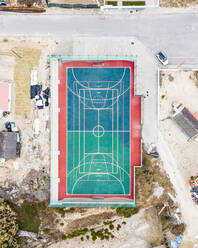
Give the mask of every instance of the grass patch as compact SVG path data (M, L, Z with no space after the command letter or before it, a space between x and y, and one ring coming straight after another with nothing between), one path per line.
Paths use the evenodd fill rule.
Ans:
M116 211L118 216L128 218L137 213L138 213L139 209L135 207L136 208L117 208Z
M106 1L105 4L108 5L117 6L118 5L117 1Z
M23 205L19 206L9 201L8 202L8 203L11 207L17 214L17 221L21 230L24 230L32 232L38 233L40 224L41 224L41 221L38 215L39 209L44 208L44 204L40 202L38 203L32 203L25 200L22 204Z
M122 4L122 6L145 6L146 5L145 1L123 1Z

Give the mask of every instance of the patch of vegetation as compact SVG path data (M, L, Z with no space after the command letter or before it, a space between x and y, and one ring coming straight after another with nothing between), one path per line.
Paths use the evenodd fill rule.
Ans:
M129 208L117 208L116 211L118 216L128 218L137 213L138 213L139 209L136 207L132 208L128 207Z
M108 5L117 6L118 4L118 2L116 1L106 1L105 4Z
M144 154L142 164L145 165L146 165L146 164L148 160L146 156Z
M117 226L117 231L119 231L121 227L121 225L119 223Z
M15 237L18 231L17 216L16 212L3 200L5 199L0 198L0 247L3 248L19 248L19 245Z
M62 235L61 239L64 240L68 239L67 238L66 235Z
M32 232L38 233L41 221L38 214L39 210L40 209L44 209L45 207L44 203L40 202L36 203L32 203L25 200L20 206L17 205L12 202L8 201L8 203L11 207L17 214L17 221L21 230L24 230Z
M64 223L60 223L61 226L64 226Z
M43 230L44 234L48 235L50 233L50 229L48 228L47 228Z
M73 214L75 212L75 208L63 209L65 208L54 208L54 211L61 215L62 218L66 217L65 216L65 214Z
M171 219L170 216L161 216L161 221L162 225L164 225L168 223L169 223L170 219Z
M171 83L174 79L174 77L170 74L168 74L168 78Z
M111 221L104 221L103 223L104 225L108 225L112 224L115 220Z
M81 241L84 241L84 239L85 238L81 237Z
M126 222L124 221L123 220L122 224L126 225Z
M86 228L84 229L82 229L76 230L70 234L66 235L65 238L66 239L71 239L75 237L77 237L81 235L85 235L89 230Z
M161 97L161 99L164 99L165 97L164 93Z
M123 1L122 4L122 6L145 6L146 2L144 1Z
M114 229L114 225L112 224L109 225L110 230L113 230Z
M198 71L194 71L194 75L196 79L197 81L198 79Z

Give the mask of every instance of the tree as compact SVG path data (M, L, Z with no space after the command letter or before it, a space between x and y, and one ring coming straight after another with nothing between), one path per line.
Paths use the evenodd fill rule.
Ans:
M19 246L15 237L18 231L17 216L16 214L11 208L4 200L5 199L0 198L0 247L3 248L19 248Z

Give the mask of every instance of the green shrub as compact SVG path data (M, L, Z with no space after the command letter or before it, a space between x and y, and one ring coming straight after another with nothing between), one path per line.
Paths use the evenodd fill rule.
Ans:
M67 238L66 235L62 235L61 239L64 240L68 239Z
M161 97L161 99L164 99L165 97L164 93Z
M0 198L0 247L3 248L19 248L19 246L15 237L18 231L17 216L16 211L12 211L14 210L3 200L5 199Z
M110 230L113 230L114 229L114 225L112 224L109 225Z
M120 223L119 225L118 223L117 228L118 232L121 227Z
M117 6L118 5L117 1L106 1L105 4L108 5Z
M113 221L104 221L103 224L105 225L109 225L113 223Z
M146 2L144 1L123 1L122 4L124 6L145 6L146 4Z
M137 213L138 213L139 209L136 207L132 208L128 207L129 208L117 208L116 211L118 216L128 218Z
M50 229L47 228L43 230L44 234L48 235L50 233Z

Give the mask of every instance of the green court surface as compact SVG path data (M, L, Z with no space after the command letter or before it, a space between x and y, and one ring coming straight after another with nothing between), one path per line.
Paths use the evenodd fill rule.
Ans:
M120 67L116 68L67 68L67 188L67 195L91 195L124 196L130 194L130 135L130 85L131 73L130 68L124 68Z

